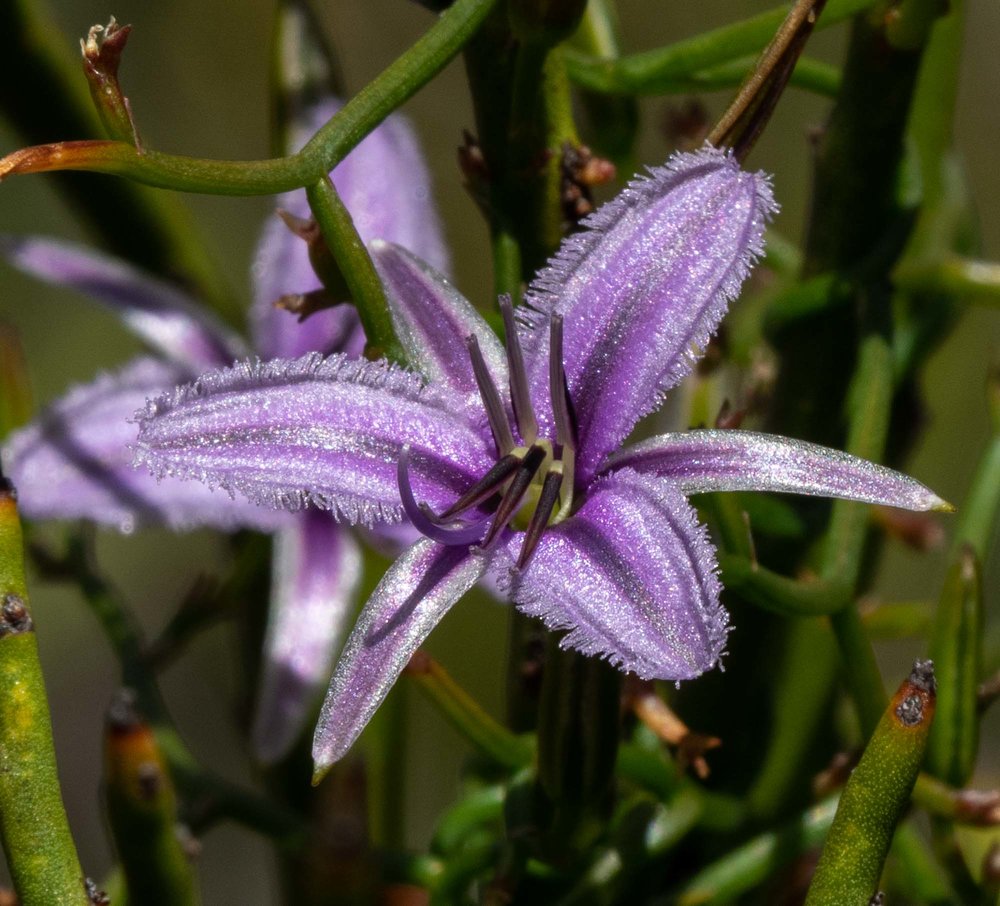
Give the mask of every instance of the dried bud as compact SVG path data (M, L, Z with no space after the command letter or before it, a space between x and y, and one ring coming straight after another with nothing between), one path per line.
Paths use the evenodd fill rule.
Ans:
M113 138L131 143L141 150L141 143L134 122L128 100L121 88L118 78L118 72L122 55L131 30L131 25L120 26L112 16L107 26L95 25L89 31L87 38L81 40L84 72L87 78L92 98L105 127Z

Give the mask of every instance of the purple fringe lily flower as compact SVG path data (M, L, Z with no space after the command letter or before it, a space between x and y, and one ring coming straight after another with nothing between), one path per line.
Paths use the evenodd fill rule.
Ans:
M647 678L688 679L718 663L729 631L712 543L684 495L707 490L775 490L828 495L916 509L941 507L941 500L911 478L842 453L789 439L741 431L699 431L667 435L621 449L628 434L690 370L761 252L765 223L776 208L767 176L743 172L732 156L707 147L650 171L585 222L586 230L570 238L530 287L520 317L502 300L507 340L502 344L475 310L438 272L404 250L381 241L371 246L412 371L338 355L241 364L211 373L149 404L143 416L136 459L157 474L196 478L242 493L254 502L292 509L317 505L352 523L406 518L424 535L390 567L364 608L336 667L313 743L317 775L347 751L423 640L454 603L482 576L490 575L522 610L567 633L561 642Z
M137 429L132 417L149 399L209 369L223 367L247 353L246 345L179 290L122 262L69 244L37 237L0 237L0 253L13 265L48 282L79 290L113 311L162 358L144 357L59 399L32 424L8 439L4 466L18 486L22 511L31 518L90 519L128 532L140 524L164 524L177 529L205 526L227 530L247 528L276 533L270 616L265 638L264 669L253 730L256 753L265 763L281 758L300 734L332 669L333 659L348 627L360 577L360 550L350 533L326 512L294 514L260 507L206 483L161 481L131 465ZM366 241L382 235L410 247L445 270L449 265L439 223L428 201L430 179L412 130L404 118L393 116L372 133L335 170L332 178ZM321 310L302 322L273 304L286 292L307 293L320 288L304 242L274 216L264 228L253 268L253 302L249 319L254 348L263 358L334 352L360 354L365 340L355 308L347 304ZM339 110L340 103L331 99L317 104L295 138L300 144ZM303 191L280 196L278 206L303 220L311 215Z

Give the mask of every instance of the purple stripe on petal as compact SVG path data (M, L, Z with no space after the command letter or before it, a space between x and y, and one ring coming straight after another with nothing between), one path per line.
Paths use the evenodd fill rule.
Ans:
M301 733L330 676L335 656L347 631L361 574L361 551L351 535L326 512L311 510L300 515L291 526L276 534L269 619L264 645L263 676L252 733L255 751L261 763L273 763L284 757Z
M461 402L443 388L424 388L419 376L387 364L314 354L295 361L245 362L214 372L147 405L136 449L136 462L147 465L155 474L192 478L247 495L252 501L294 510L309 504L333 510L335 517L365 524L399 520L401 511L396 471L400 450L408 443L411 448L410 472L417 500L440 510L493 464L493 441L463 416Z
M564 316L565 369L579 427L578 480L585 485L607 453L619 445L639 419L656 407L663 391L680 381L689 371L740 288L761 248L765 222L776 209L767 176L742 172L736 160L723 151L707 147L698 152L679 154L633 182L614 200L585 220L585 230L565 240L558 253L535 279L527 294L525 345L533 393L540 419L551 426L548 379L548 326L552 313Z
M320 775L347 752L379 706L413 654L451 607L483 574L486 563L484 558L470 554L467 548L444 547L425 539L416 543L391 566L365 606L340 658L319 719L313 747L316 774Z
M689 679L716 665L723 651L728 630L726 613L719 603L720 584L716 574L715 552L704 528L683 496L666 482L625 470L595 483L585 504L571 519L546 531L528 567L513 578L511 597L525 613L542 618L550 628L569 630L562 643L589 655L601 655L617 666L645 678ZM522 537L516 534L507 544L508 555L516 558Z
M178 289L119 260L70 243L38 237L0 236L0 254L13 266L48 283L76 290L115 312L130 330L172 360L185 365L195 372L227 364L247 353L242 341Z
M32 519L89 519L129 532L139 523L166 524L176 529L204 525L226 529L246 527L270 530L288 521L288 515L252 505L196 483L162 482L131 467L133 455L130 447L135 441L138 429L130 420L145 401L187 377L186 370L150 359L138 359L116 375L104 375L89 385L78 387L52 405L30 425L11 436L4 452L4 467L18 488L21 510Z
M378 240L371 244L372 257L385 288L398 335L413 365L431 381L449 386L457 392L473 396L475 406L482 408L466 340L470 336L476 336L481 352L498 387L507 388L507 363L503 346L492 329L467 300L436 270L403 248Z
M622 450L609 457L602 469L605 473L625 468L666 477L685 494L719 491L772 491L842 498L915 510L937 510L950 508L945 502L922 484L896 471L843 452L803 441L755 432L732 430L697 430L688 432L661 435Z
M333 181L365 244L379 238L404 246L437 269L448 272L449 259L430 191L430 176L411 125L404 117L395 113L368 135L332 173ZM275 217L266 225L254 267L254 302L251 319L257 348L265 358L277 357L292 358L311 351L342 351L359 328L355 313L348 307L320 311L300 324L289 312L275 309L273 303L284 294L309 292L321 286L309 262L305 241L295 236ZM295 151L342 107L338 100L330 98L313 106L292 145ZM311 217L304 191L280 195L276 205L302 218Z

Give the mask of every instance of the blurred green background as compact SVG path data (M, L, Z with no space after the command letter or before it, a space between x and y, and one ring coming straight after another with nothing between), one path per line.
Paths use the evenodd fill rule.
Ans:
M247 0L239 4L184 0L156 3L140 0L54 0L51 10L68 47L110 14L134 27L121 75L145 143L158 149L207 157L252 158L268 155L267 71L273 3ZM93 620L75 593L38 581L33 594L67 803L87 873L100 879L111 864L98 795L102 715L114 688L116 666ZM1000 361L1000 310L972 309L933 361L925 383L931 418L908 470L950 500L961 500L987 433L984 375ZM37 402L44 404L73 384L127 361L140 347L112 318L67 292L48 289L0 266L0 318L17 326L26 351ZM476 302L488 302L491 281L485 225L460 184L454 153L472 119L461 64L455 63L404 108L416 124L435 177L435 198L442 211L458 286ZM1000 257L1000 108L997 104L1000 6L991 0L969 2L969 24L957 134L981 220L984 257ZM197 756L217 771L250 782L252 769L241 757L231 632L223 627L206 634L163 678L171 708ZM133 603L151 634L162 624L199 568L211 569L223 544L207 531L179 537L159 530L128 537L100 533L100 558ZM317 5L342 63L349 92L358 90L432 22L432 15L409 0L331 0ZM772 172L783 210L776 225L789 237L800 236L810 184L809 130L823 123L828 103L792 89L748 163ZM421 701L409 694L407 837L422 846L434 815L454 792L465 751L457 736ZM431 650L495 713L499 714L505 619L502 607L479 598L455 609L431 641ZM267 904L275 901L276 884L268 846L248 832L229 826L209 832L200 866L206 903ZM625 51L645 50L770 7L766 0L706 0L684 4L655 0L620 0ZM247 296L249 268L258 229L274 206L266 199L224 199L189 196L184 199L237 290ZM0 231L45 233L77 239L85 238L44 177L17 178L0 187ZM944 560L889 546L877 588L886 600L937 596ZM640 163L660 163L669 151L661 127L672 98L644 100ZM977 782L983 786L1000 783L997 749L1000 725L995 712L985 730L983 747L994 747ZM816 36L809 52L837 63L844 47L844 25ZM882 653L891 685L919 649L900 644ZM995 621L1000 578L997 547L986 568L987 600ZM11 151L20 141L0 119L0 151ZM712 113L722 110L725 94L705 98Z

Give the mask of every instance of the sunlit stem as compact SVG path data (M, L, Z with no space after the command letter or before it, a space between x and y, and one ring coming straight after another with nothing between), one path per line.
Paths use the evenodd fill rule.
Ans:
M517 427L524 445L531 446L537 437L537 420L532 407L521 347L519 343L511 298L509 294L504 294L498 299L505 327L505 344L509 367L509 376L511 396Z
M470 335L466 340L476 381L486 412L498 454L502 456L511 452L515 446L514 440L498 390L489 371L475 335Z

